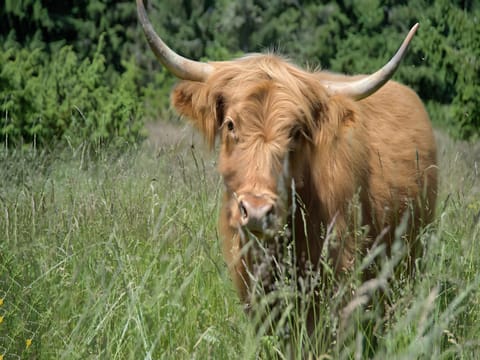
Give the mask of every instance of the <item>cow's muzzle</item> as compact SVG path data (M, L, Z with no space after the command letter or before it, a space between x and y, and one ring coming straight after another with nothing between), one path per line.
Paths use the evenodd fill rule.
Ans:
M238 197L238 205L240 213L240 225L245 228L254 233L261 234L274 230L276 219L275 201L268 196L264 195L243 194Z

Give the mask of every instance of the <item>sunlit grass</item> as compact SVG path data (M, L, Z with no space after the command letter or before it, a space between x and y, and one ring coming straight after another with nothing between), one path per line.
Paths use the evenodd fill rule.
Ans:
M0 352L3 358L80 359L90 358L123 359L195 358L202 359L288 358L292 353L333 358L457 358L474 359L480 350L479 242L480 186L478 168L480 149L478 144L457 144L439 134L441 181L436 223L422 236L429 249L421 263L423 271L412 280L400 279L389 282L389 307L380 318L374 307L353 306L349 317L343 325L337 311L356 296L342 302L335 294L355 289L358 296L363 291L356 275L346 280L343 290L338 287L320 296L319 324L315 339L308 338L302 319L302 307L288 291L283 294L291 306L280 316L292 329L290 345L286 347L275 333L257 332L254 321L243 313L223 262L216 227L221 181L216 174L214 157L187 145L172 145L156 148L145 146L125 152L109 151L92 155L81 147L48 154L34 149L21 151L3 149L0 153ZM369 337L369 326L378 325L375 338Z

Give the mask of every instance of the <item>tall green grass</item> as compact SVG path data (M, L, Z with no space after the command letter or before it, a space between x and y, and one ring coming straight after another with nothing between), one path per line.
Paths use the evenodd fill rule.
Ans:
M360 283L354 273L342 286L319 295L319 324L314 341L306 335L301 300L287 293L288 308L280 317L290 328L290 340L286 346L278 333L257 331L260 327L243 312L224 265L216 225L222 183L215 170L214 156L194 147L180 144L154 148L146 145L123 153L112 151L97 152L95 157L82 147L50 153L35 150L2 149L0 153L0 352L4 359L28 358L49 359L236 359L305 357L340 358L451 358L474 359L480 351L480 254L478 250L480 231L479 144L459 144L439 134L439 154L441 181L436 223L422 236L429 249L421 262L421 272L412 280L401 278L388 281L388 305L383 315L371 306L361 306L361 295L369 294L370 288ZM349 316L343 322L337 311L349 305ZM380 276L368 286L386 285ZM353 294L346 300L338 300L342 292Z

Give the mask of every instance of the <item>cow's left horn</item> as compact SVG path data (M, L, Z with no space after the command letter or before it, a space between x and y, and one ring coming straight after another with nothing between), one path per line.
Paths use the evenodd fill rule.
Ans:
M179 55L169 48L156 33L147 16L143 1L145 0L137 0L137 9L138 17L150 47L161 63L176 76L181 79L196 81L205 81L211 73L213 69L212 65L206 63L194 61L183 57Z
M393 76L406 52L407 48L420 24L416 23L411 29L399 49L389 62L376 72L366 77L354 82L342 82L326 81L321 83L327 88L327 90L331 95L342 94L350 97L356 100L360 100L369 96L378 90Z

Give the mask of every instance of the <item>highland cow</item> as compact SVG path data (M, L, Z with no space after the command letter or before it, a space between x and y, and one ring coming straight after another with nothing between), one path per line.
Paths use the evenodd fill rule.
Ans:
M349 76L320 71L304 70L273 54L254 54L230 61L202 63L183 58L168 47L155 32L147 17L142 0L137 0L139 18L151 48L163 65L182 81L174 88L171 99L176 110L190 120L213 148L217 138L220 144L218 167L225 186L219 219L219 227L225 260L241 300L248 305L253 297L252 284L259 264L248 241L253 238L266 248L272 239L284 238L295 243L295 266L301 274L307 265L319 268L320 261L329 261L336 275L350 270L359 254L365 254L377 240L384 244L388 255L391 251L396 227L406 213L409 218L404 237L410 249L408 256L412 268L419 253L414 241L420 229L431 221L434 213L437 181L435 140L429 118L421 101L412 89L391 80L418 26L414 26L393 58L381 69L370 75ZM325 245L325 234L328 227L332 227L336 240ZM359 240L353 231L360 226L368 233ZM351 203L356 203L358 211L352 211ZM321 259L325 252L329 259Z

